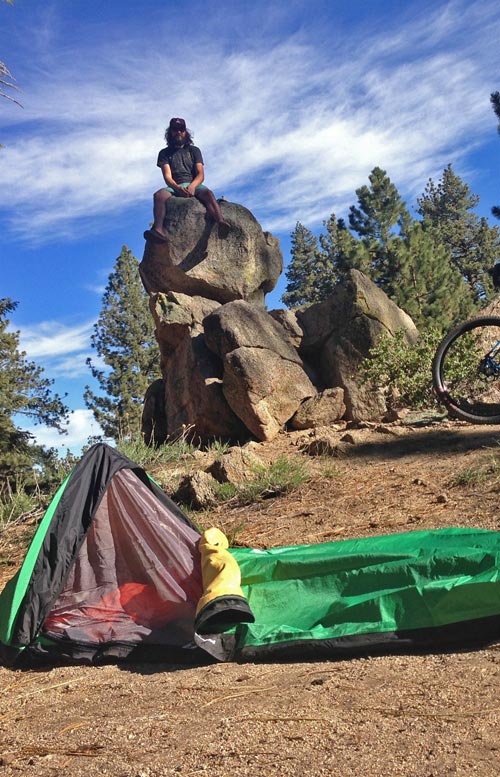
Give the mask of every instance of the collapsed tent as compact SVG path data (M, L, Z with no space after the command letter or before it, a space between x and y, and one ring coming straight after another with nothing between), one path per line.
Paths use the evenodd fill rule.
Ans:
M500 637L500 533L467 529L447 529L265 550L227 547L227 540L217 528L201 533L141 468L102 443L90 449L61 486L41 522L21 568L0 595L0 654L4 663L15 666L65 659L97 663L107 659L197 663L213 660L328 658L374 652L487 642Z

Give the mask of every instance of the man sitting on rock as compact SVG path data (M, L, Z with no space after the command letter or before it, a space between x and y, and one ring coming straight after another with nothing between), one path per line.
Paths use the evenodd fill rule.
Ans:
M186 197L195 197L203 203L209 215L218 225L218 237L223 238L227 237L230 227L224 219L219 205L212 191L203 184L204 178L204 168L202 155L200 149L193 145L192 137L183 118L172 118L164 136L168 146L159 152L157 166L161 168L166 186L154 193L154 223L151 229L144 233L144 238L149 239L167 241L167 236L163 226L169 200L171 196Z

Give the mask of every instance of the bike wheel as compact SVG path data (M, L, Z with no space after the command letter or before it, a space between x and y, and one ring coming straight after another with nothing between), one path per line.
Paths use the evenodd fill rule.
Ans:
M483 317L465 322L449 333L440 344L435 354L432 367L433 385L439 400L445 404L451 416L474 423L483 424L493 424L500 423L500 317Z

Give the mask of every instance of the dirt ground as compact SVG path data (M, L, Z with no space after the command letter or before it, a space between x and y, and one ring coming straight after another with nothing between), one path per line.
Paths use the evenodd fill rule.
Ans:
M161 665L110 665L94 668L76 666L24 672L0 668L0 775L110 775L120 777L283 775L360 775L394 777L497 776L500 772L500 643L484 649L384 656L304 663L233 664L183 668ZM500 427L481 427L445 422L428 426L391 426L356 431L342 458L306 458L296 445L301 434L284 435L258 449L269 461L282 453L305 461L311 474L309 481L290 494L238 508L219 507L201 517L205 525L213 523L236 537L236 543L257 547L319 542L378 534L454 526L500 529L498 505L500 486ZM16 544L13 537L3 539L4 564L0 566L0 586L15 570L4 563Z

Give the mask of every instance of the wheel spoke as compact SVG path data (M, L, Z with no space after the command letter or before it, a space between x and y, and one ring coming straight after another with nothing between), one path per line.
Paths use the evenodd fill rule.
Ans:
M438 349L433 367L433 379L438 395L448 407L451 414L469 421L484 423L500 423L500 319L485 318L467 322L446 337Z

